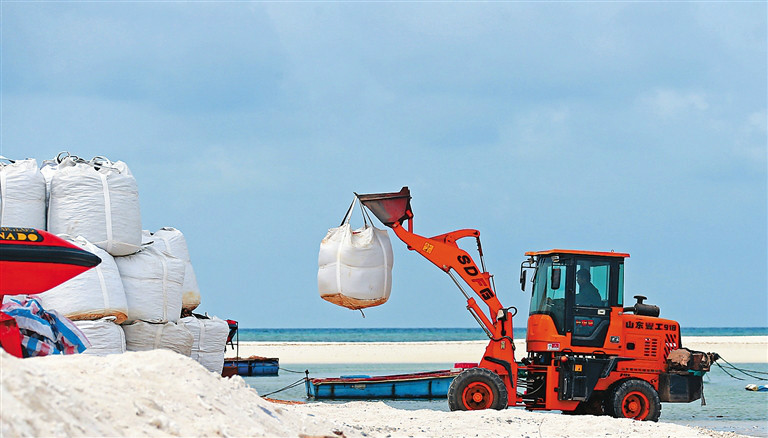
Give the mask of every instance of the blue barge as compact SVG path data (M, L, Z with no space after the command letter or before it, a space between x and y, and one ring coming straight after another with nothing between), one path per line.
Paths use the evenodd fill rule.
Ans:
M225 359L224 364L225 369L234 369L234 374L242 376L273 376L278 375L279 367L279 358L269 358L256 356L252 356L248 358L231 358Z
M343 376L336 378L307 378L305 382L307 395L309 398L322 399L431 399L447 397L448 390L454 378L459 374L461 370L460 369L382 376L369 376L365 375Z

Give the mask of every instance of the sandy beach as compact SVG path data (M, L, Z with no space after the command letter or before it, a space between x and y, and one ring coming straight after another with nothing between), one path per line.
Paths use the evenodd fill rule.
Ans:
M240 341L240 357L254 356L279 357L281 364L367 363L437 363L476 362L481 358L487 344L486 341L407 342L383 342L365 343L353 342L341 343L319 342L246 342ZM690 349L708 352L717 352L730 363L768 363L768 336L743 336L739 337L683 337L683 345ZM525 357L525 339L515 340L517 358ZM234 351L228 349L227 356L235 356Z
M682 437L737 437L742 435L664 423L639 422L602 416L570 416L513 409L499 411L445 412L429 410L412 411L395 409L380 402L355 402L339 404L317 403L298 405L274 404L263 399L238 376L228 379L213 374L191 359L167 350L155 350L100 357L79 355L18 359L0 351L0 394L2 405L0 435L6 437L79 436L176 436L271 437L489 437L591 437L596 436L653 438Z

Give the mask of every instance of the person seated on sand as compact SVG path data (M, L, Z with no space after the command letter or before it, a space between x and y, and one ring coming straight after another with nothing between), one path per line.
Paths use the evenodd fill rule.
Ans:
M591 277L589 269L583 268L576 272L576 278L578 286L578 290L576 294L576 305L581 306L596 307L602 305L602 298L598 290L591 282Z

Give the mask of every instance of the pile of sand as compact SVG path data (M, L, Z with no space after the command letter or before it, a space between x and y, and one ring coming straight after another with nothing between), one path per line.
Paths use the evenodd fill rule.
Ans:
M395 437L406 436L454 437L514 437L619 437L636 436L650 438L685 437L733 437L738 435L661 423L651 423L605 417L575 416L530 412L520 409L469 412L409 411L394 409L380 402L356 402L341 404L316 403L303 405L280 405L265 401L239 377L225 379L211 373L190 358L165 350L155 350L100 357L81 355L18 359L0 351L0 436L263 436Z
M192 359L167 350L154 350L101 357L81 355L40 357L20 360L0 351L0 401L2 408L0 436L204 436L297 436L303 433L332 436L334 425L308 413L289 412L282 406L265 401L240 378L225 379L210 372Z

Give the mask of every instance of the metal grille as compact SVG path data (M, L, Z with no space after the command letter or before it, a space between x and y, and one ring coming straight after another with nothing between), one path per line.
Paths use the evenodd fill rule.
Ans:
M656 357L658 353L658 340L655 338L646 338L645 341L644 352L644 356L651 357Z

